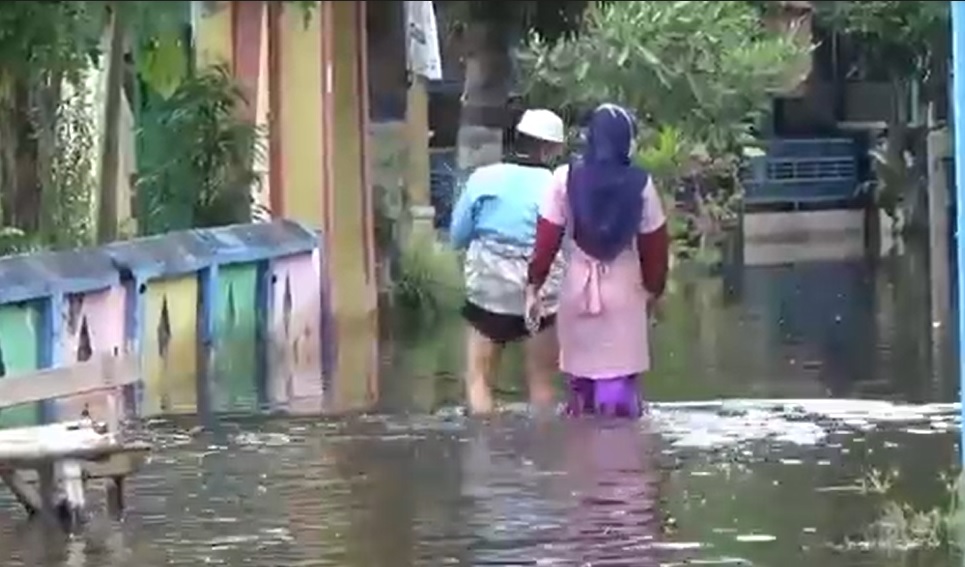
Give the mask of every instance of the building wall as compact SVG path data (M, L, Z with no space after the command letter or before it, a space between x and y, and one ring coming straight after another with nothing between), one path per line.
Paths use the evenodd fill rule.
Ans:
M336 143L333 148L335 190L332 194L332 206L334 213L328 233L336 245L331 251L330 273L340 283L333 289L333 300L341 312L354 317L363 316L375 308L374 295L367 293L374 289L374 255L371 222L372 209L365 151L367 129L361 130L358 124L367 124L367 98L359 95L365 92L365 69L359 63L364 47L364 32L361 36L357 33L335 33L333 38L334 128ZM359 2L331 2L334 30L364 30L364 13Z
M783 136L806 136L833 135L839 126L834 113L835 93L835 86L832 82L812 80L807 83L805 95L801 97L785 99L781 118L783 127L779 134ZM842 84L844 102L842 121L848 123L874 123L888 121L894 101L894 94L889 84L877 82L859 81L850 81Z
M282 8L269 33L278 34L277 67L272 67L268 73L279 72L278 89L272 91L270 96L277 97L278 118L272 120L270 127L279 129L278 147L272 147L273 165L281 168L280 187L272 187L280 194L273 201L274 213L301 221L315 228L327 228L325 220L325 188L324 171L320 165L325 151L323 133L323 92L325 88L322 65L319 60L322 49L322 19L316 16L306 25L300 12L290 8Z
M337 317L363 316L374 310L376 303L371 185L368 178L368 112L365 34L366 2L321 2L307 22L302 7L278 2L221 2L218 10L203 12L197 27L198 63L203 64L221 61L228 64L247 91L250 104L245 111L251 119L268 123L268 159L266 164L256 164L256 168L267 170L265 181L255 199L269 208L273 216L293 219L324 232L326 240L326 272L331 281L333 308Z
M195 27L195 39L196 59L199 66L222 64L232 65L232 33L234 2L209 2L195 3L206 5L192 23Z

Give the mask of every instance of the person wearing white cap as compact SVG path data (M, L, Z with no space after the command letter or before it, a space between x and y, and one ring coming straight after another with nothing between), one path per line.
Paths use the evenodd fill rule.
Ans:
M453 209L450 230L451 243L457 249L465 249L466 301L461 312L467 323L467 368L465 378L469 410L476 415L493 411L492 385L505 345L525 339L527 379L531 404L546 408L554 403L553 381L557 372L558 350L552 329L562 268L555 264L547 284L541 288L542 319L528 322L525 317L527 269L529 259L533 252L539 206L553 180L552 161L562 153L565 141L564 121L555 113L546 109L531 109L524 112L517 125L513 154L502 162L479 168L471 174Z

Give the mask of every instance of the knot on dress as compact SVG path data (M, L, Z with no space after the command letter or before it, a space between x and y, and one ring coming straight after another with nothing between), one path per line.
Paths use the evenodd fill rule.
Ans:
M581 313L585 315L599 315L604 309L601 286L601 279L608 269L607 265L601 262L594 260L585 260L587 266L586 275L582 284L582 295L583 299Z

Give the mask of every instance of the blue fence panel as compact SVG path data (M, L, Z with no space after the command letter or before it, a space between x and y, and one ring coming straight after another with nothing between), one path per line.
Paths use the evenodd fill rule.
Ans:
M854 157L854 142L849 138L840 138L830 139L819 138L815 139L778 139L768 140L767 151L768 156L776 158L799 158Z
M856 197L858 184L858 165L854 140L849 139L778 139L768 141L765 155L751 159L741 170L741 179L744 186L746 204L796 204L847 201Z

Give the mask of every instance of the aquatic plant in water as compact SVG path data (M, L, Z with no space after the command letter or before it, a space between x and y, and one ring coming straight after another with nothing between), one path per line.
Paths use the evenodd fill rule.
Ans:
M965 489L961 476L944 475L941 479L946 491L946 498L943 504L924 509L894 499L890 496L899 474L894 471L886 473L874 469L858 482L859 491L865 495L882 499L875 519L867 528L862 538L845 541L844 547L850 549L863 549L879 552L893 558L901 559L903 565L923 559L920 554L937 553L944 555L954 553L960 554L965 548L965 510L962 505Z

